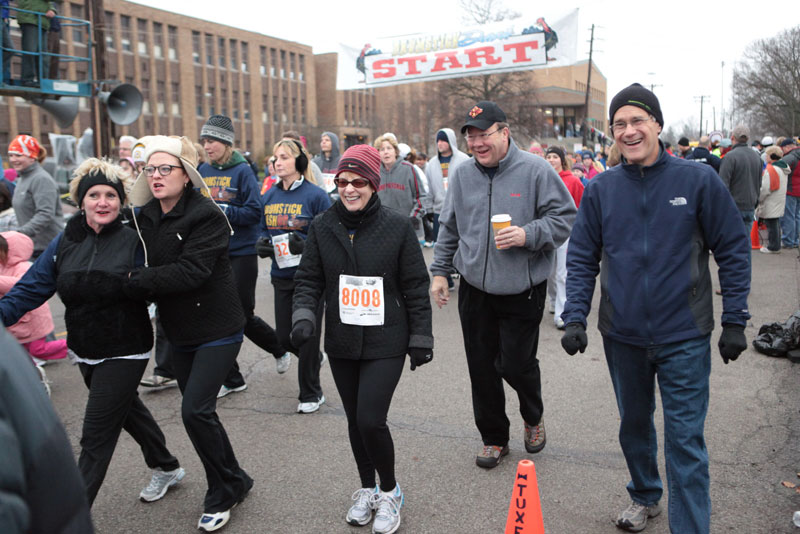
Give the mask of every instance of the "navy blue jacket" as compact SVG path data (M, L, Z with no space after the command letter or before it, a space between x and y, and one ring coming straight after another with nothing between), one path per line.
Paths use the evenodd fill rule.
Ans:
M208 186L212 200L222 207L234 231L229 243L229 256L255 255L255 243L259 236L259 225L261 209L260 188L251 168L241 155L235 152L232 160L235 164L231 166L227 165L223 167L206 163L201 164L197 169Z
M562 317L565 323L579 323L585 326L594 290L596 275L600 273L601 293L598 326L603 335L635 346L647 346L683 341L708 334L714 327L711 277L708 265L710 249L718 265L723 297L722 323L744 326L749 318L747 303L750 285L749 242L738 210L721 180L711 167L669 156L662 148L658 160L648 168L624 163L595 177L585 189L568 247L566 292L567 300Z
M693 150L685 159L707 164L713 167L716 172L719 173L721 163L721 159L717 156L712 154L706 147L695 147Z

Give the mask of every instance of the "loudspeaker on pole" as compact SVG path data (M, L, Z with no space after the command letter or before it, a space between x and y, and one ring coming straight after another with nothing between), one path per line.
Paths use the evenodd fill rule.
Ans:
M106 92L102 91L98 93L98 97L99 101L107 106L108 115L112 122L119 125L128 125L136 121L141 113L143 105L143 98L141 92L133 84L120 84L114 88L111 92Z
M58 99L44 99L40 98L32 99L31 102L35 105L42 108L53 116L59 128L64 129L68 128L73 122L78 113L79 103L79 97L62 97Z

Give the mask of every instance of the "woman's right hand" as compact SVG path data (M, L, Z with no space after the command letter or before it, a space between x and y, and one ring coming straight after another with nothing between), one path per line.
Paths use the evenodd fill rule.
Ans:
M259 257L264 258L268 257L273 258L274 256L274 248L271 241L270 237L260 237L255 244L255 248L257 253Z

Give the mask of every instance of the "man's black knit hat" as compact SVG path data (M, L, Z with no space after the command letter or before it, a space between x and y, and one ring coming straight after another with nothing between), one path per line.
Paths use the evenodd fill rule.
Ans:
M629 105L641 108L653 116L663 129L664 123L662 113L658 99L654 93L637 83L635 83L620 91L611 101L609 115L610 123L614 123L614 115L621 107Z
M223 115L212 115L206 122L201 129L200 137L215 140L232 147L234 141L234 127L230 118Z

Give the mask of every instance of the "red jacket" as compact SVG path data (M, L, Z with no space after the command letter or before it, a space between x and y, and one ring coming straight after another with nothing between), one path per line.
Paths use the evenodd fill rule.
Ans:
M578 178L568 170L561 170L559 173L575 203L577 209L580 207L580 202L584 189L583 185L579 178Z

